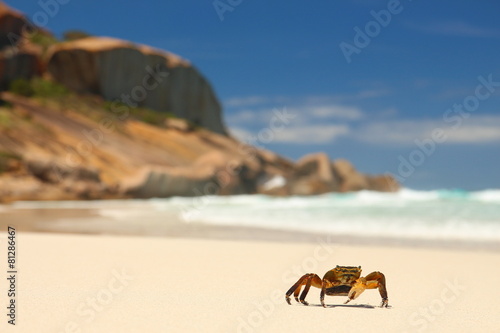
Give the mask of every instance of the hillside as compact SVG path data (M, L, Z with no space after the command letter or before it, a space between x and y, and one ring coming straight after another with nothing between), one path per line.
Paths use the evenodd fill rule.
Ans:
M346 160L330 161L325 154L308 155L295 164L271 152L245 145L228 135L223 122L220 104L208 82L189 62L172 53L111 38L89 37L68 41L58 41L48 32L37 29L29 30L24 16L0 2L0 90L0 174L0 201L120 198L137 198L223 194L263 193L278 195L307 194L366 189L389 191L398 189L391 177L361 175Z

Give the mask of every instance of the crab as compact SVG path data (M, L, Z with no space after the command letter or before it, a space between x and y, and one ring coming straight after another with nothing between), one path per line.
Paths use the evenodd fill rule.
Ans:
M366 289L378 289L382 299L381 307L388 307L388 296L386 286L386 280L383 273L376 271L371 273L364 277L361 277L361 266L338 266L327 272L322 279L316 274L312 273L303 275L287 292L285 296L287 303L291 305L290 297L293 293L296 301L308 306L310 304L304 300L311 286L321 289L320 298L321 305L325 308L324 298L325 294L329 296L348 296L347 301L343 304L346 304L360 296ZM305 286L299 298L299 296L302 286Z

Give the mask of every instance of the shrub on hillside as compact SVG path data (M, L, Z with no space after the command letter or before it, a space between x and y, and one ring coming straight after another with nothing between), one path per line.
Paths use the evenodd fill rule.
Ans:
M34 95L34 91L30 81L29 81L25 79L16 79L10 83L9 88L8 90L13 93L23 96L28 97L30 97Z
M69 90L64 86L56 82L37 77L30 80L22 79L17 79L11 82L9 86L9 91L16 94L27 97L53 98L57 98L69 95Z
M46 80L41 78L35 78L31 80L31 85L34 92L34 96L44 98L55 98L67 96L69 94L69 90L64 86L56 82L50 80Z

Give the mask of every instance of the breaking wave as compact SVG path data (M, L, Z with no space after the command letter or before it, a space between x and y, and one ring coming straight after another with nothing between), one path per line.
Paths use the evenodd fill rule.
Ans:
M272 229L347 235L422 239L445 240L488 241L500 242L500 190L495 189L472 192L456 190L417 191L408 189L403 189L394 193L386 193L367 191L347 193L332 193L314 196L273 197L262 195L216 196L141 200L18 202L11 206L18 209L52 209L92 209L98 212L101 216L131 223L139 223L147 217L148 221L165 222L167 216L179 216L184 223L195 223L234 226L256 227Z

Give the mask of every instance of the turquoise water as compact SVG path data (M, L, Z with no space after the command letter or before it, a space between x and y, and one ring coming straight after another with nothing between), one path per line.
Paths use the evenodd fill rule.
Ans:
M165 223L196 223L200 224L253 227L353 236L366 236L439 240L452 240L500 242L500 190L488 190L476 192L470 192L454 190L418 191L404 189L396 193L385 193L365 191L341 194L335 193L317 196L297 197L272 197L260 195L218 196L140 200L87 201L53 202L17 202L12 207L16 209L30 208L57 209L91 209L107 219L112 219L119 226L139 226L149 230L160 229Z
M456 190L418 191L404 189L396 193L384 193L365 191L355 193L335 194L307 197L289 197L281 198L262 196L209 197L196 199L176 198L169 201L168 205L177 205L181 210L181 214L187 222L195 222L221 225L244 226L255 226L276 229L305 231L358 236L406 237L410 238L488 241L500 241L500 190L491 190L476 192L469 192ZM163 201L158 201L159 208L163 205Z

